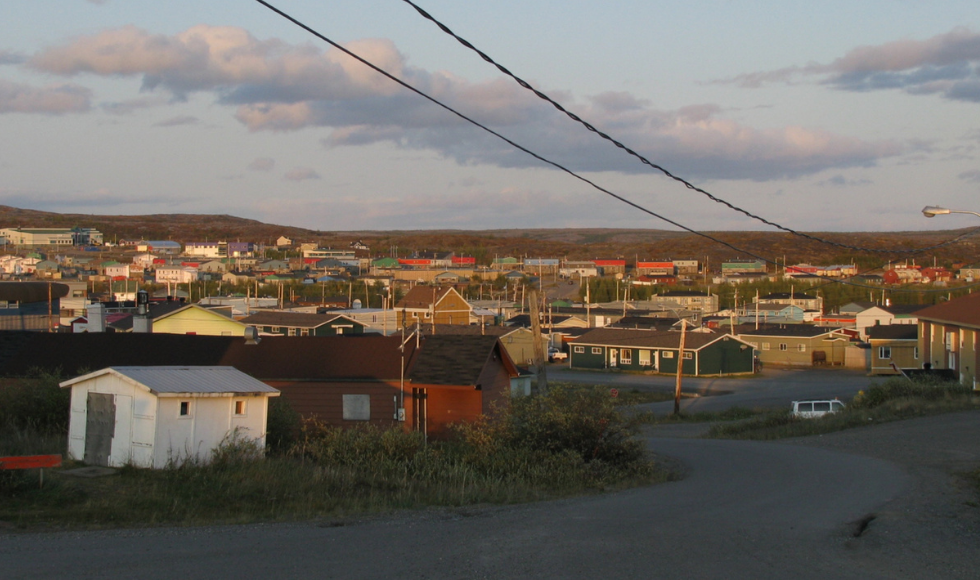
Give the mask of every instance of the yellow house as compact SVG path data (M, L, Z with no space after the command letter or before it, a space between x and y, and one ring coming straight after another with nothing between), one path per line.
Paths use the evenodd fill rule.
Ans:
M909 324L894 324L890 325L876 325L867 328L868 340L871 346L871 362L870 375L895 375L900 373L897 369L920 368L922 363L919 356L918 333L918 326Z
M178 334L190 334L214 336L244 336L246 325L220 313L194 304L191 304L160 316L153 319L152 333Z
M962 384L978 389L980 385L977 369L980 358L980 293L973 293L932 306L916 313L919 323L919 337L918 342L924 368L927 363L931 369L946 369L952 372Z

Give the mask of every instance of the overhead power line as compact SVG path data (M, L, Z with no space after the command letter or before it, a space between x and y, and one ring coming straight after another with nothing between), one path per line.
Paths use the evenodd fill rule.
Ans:
M752 213L693 184L687 180L672 173L664 167L650 160L591 124L524 80L513 73L470 42L456 34L447 26L411 0L401 0L413 8L422 16L433 23L445 33L458 41L462 45L478 54L482 59L495 67L502 73L513 79L517 84L553 106L558 110L593 133L604 139L638 160L643 164L659 171L669 178L684 185L688 189L695 191L728 208L767 225L799 237L840 248L869 253L892 253L893 250L859 247L827 239L790 228ZM944 247L980 231L980 226L936 245L908 250L907 253L916 254Z
M683 230L768 264L778 266L778 262L763 257L706 233L696 230L664 216L609 190L565 167L519 144L404 81L343 46L294 17L264 0L255 0L260 4L347 55L392 81L469 123L496 137L504 142L544 163L570 175L595 189L640 211ZM877 289L879 287L841 281L841 283L860 287Z

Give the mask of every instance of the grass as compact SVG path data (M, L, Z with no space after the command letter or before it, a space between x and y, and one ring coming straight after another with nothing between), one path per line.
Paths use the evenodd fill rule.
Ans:
M911 382L904 379L890 379L884 383L873 385L866 391L861 391L847 406L844 411L815 419L802 419L792 416L788 409L764 413L754 418L738 422L711 426L707 436L717 438L768 440L824 434L862 426L911 418L980 408L980 397L970 389L955 383Z
M212 463L188 462L158 470L124 467L114 476L92 479L79 479L46 471L44 489L38 489L36 473L0 472L0 520L19 529L99 528L156 525L185 525L326 519L339 521L360 515L426 507L517 503L592 493L666 480L671 474L649 460L641 442L634 438L638 423L618 410L622 407L599 390L554 388L548 396L517 399L493 419L457 426L450 440L427 444L419 434L368 427L344 430L310 422L291 437L278 439L279 450L264 458L252 440L231 437L215 450Z

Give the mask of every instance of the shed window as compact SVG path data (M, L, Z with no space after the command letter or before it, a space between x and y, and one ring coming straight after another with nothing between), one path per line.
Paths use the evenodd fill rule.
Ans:
M662 351L661 353L661 357L666 359L670 359L674 358L674 354L673 351Z
M683 355L683 359L688 360L694 359L693 358L693 353L691 352L684 352Z
M788 345L785 343L780 343L779 346L779 350L782 351L787 351L788 349Z
M234 405L234 414L237 416L242 416L246 415L247 409L247 400L235 400Z
M367 421L371 419L370 400L370 395L364 394L342 394L343 410L343 419L355 421Z
M878 359L891 359L891 347L887 346L879 346Z
M620 360L622 364L632 364L632 351L629 349L623 349L620 353Z
M190 415L190 401L180 401L179 408L179 416L186 417Z
M806 350L806 344L802 343L797 345L799 346L797 347L799 352L805 352Z
M763 342L762 345L762 349L763 351L767 351L770 350L770 343L766 342Z

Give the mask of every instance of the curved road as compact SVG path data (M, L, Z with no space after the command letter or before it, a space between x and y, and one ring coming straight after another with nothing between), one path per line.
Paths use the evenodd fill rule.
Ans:
M32 534L0 534L0 576L6 579L83 578L199 579L224 578L719 578L888 578L850 552L855 523L910 487L910 477L902 469L886 461L817 448L757 442L649 438L648 447L682 462L688 471L684 480L611 494L512 507L435 510L367 520L338 527L310 524L289 524Z

